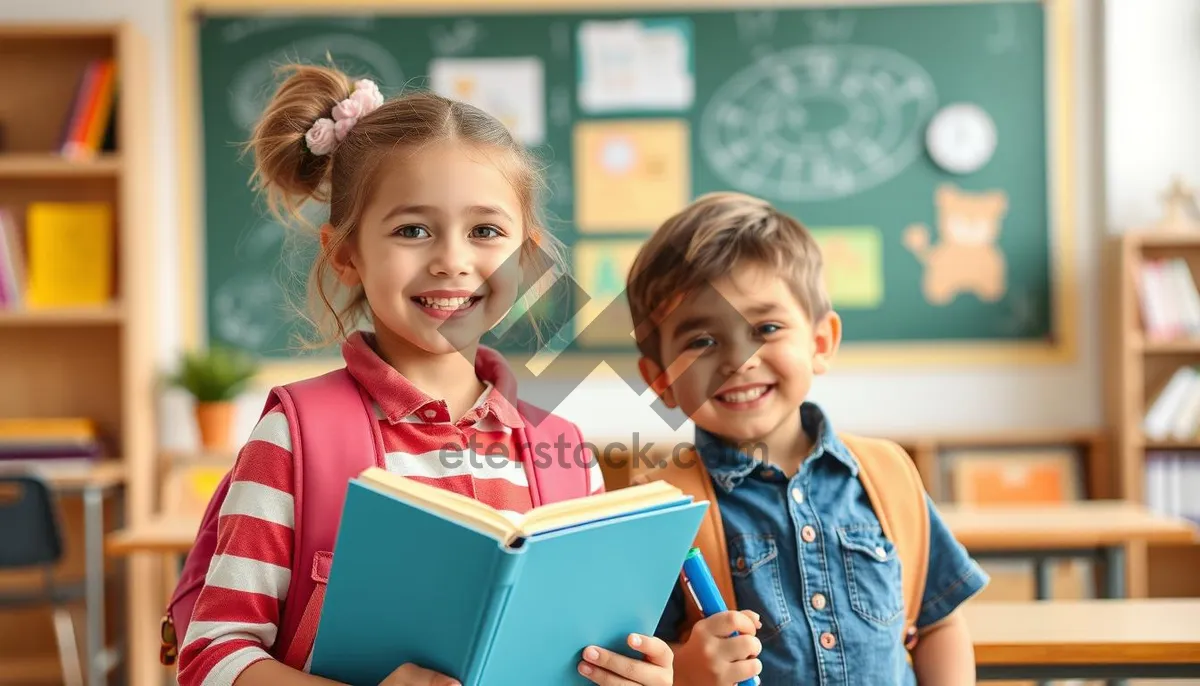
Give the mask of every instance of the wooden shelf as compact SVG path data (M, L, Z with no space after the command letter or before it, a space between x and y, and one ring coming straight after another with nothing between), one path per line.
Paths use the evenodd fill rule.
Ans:
M1156 232L1147 232L1143 233L1131 232L1126 235L1132 247L1157 248L1200 248L1200 233L1181 233L1177 234Z
M1200 437L1199 439L1178 441L1174 440L1163 440L1145 441L1142 446L1147 450L1200 450Z
M1147 340L1143 326L1138 278L1147 260L1184 258L1194 277L1200 268L1200 233L1129 232L1109 237L1104 258L1103 298L1106 412L1115 440L1113 467L1121 498L1140 503L1147 501L1146 455L1153 451L1200 451L1200 437L1183 440L1150 440L1143 432L1143 421L1150 404L1179 367L1200 362L1200 339L1189 338L1161 341ZM1127 553L1126 571L1129 594L1133 597L1160 597L1166 595L1200 597L1200 579L1193 571L1200 562L1200 545L1186 544L1169 546L1130 544Z
M110 177L118 175L121 170L121 157L116 154L101 154L92 159L74 160L50 152L46 153L10 153L0 154L0 178L55 178L78 177Z
M0 306L0 327L61 326L77 326L110 325L121 323L124 317L124 309L119 303L105 306L35 309L5 309Z
M35 684L63 684L61 664L54 656L41 656L21 657L4 655L0 658L4 663L4 669L0 671L0 686L31 686Z
M1132 340L1132 348L1147 354L1200 354L1200 338L1162 341L1148 341L1139 335Z
M28 231L28 208L35 203L60 202L104 203L112 209L110 252L96 257L111 271L111 304L50 309L15 305L0 310L0 417L86 417L96 424L106 451L115 456L93 465L47 465L41 470L56 487L77 492L82 484L124 485L118 497L106 501L105 529L111 529L120 506L120 518L131 524L149 516L154 505L155 371L152 272L157 229L149 202L156 195L152 143L144 134L152 112L149 43L131 23L56 23L0 22L0 108L5 146L0 153L0 206L11 213L19 228ZM62 683L49 609L42 607L0 614L0 684ZM116 71L117 95L110 123L117 148L80 160L56 153L85 72L96 60L111 59ZM138 561L130 565L126 592L107 596L106 617L129 616L128 636L154 637L161 598L155 595L159 567ZM64 559L82 574L89 509L75 496L64 498L60 509ZM154 641L127 641L129 682L150 683L144 676L158 671ZM127 639L114 633L118 626L89 627L85 605L75 615L86 678L88 629L99 630L103 644L110 646ZM8 574L0 580L0 595L15 581ZM128 608L115 602L120 595L129 598Z

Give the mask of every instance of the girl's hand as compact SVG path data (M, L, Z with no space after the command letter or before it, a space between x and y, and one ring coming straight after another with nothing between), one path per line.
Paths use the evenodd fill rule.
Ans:
M387 676L380 686L461 686L460 682L450 677L408 663L403 665Z
M644 658L639 660L595 646L590 646L583 651L583 659L578 668L580 673L594 683L603 686L671 686L673 682L673 652L666 643L656 637L631 634L628 638L628 645L643 654Z

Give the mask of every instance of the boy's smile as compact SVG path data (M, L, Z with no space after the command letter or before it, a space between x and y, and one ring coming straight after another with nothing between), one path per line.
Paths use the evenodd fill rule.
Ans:
M813 377L825 372L840 340L840 319L832 312L813 325L787 281L772 267L754 262L737 265L718 281L685 295L658 327L664 371L652 360L642 359L642 374L670 407L680 407L700 427L733 443L764 443L771 462L790 464L793 458L802 459L808 448L799 424L799 408L811 388Z

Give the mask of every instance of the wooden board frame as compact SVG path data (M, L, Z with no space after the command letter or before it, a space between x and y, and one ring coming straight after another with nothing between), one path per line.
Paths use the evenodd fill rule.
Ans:
M927 341L844 343L836 361L841 368L897 366L1016 366L1069 364L1077 359L1079 330L1078 283L1075 254L1078 181L1074 135L1076 108L1074 65L1077 24L1072 0L1004 0L1008 2L1037 2L1046 9L1045 36L1047 163L1052 340L1044 341L962 343L949 341ZM175 0L176 91L179 207L181 302L184 347L194 348L206 345L202 300L202 206L200 188L202 153L199 119L198 43L194 18L198 12L229 13L260 12L266 15L282 12L303 14L371 12L389 14L441 14L477 11L573 11L618 10L641 11L733 8L738 4L729 0L580 0L570 3L554 0ZM313 361L266 361L256 383L267 386L326 372L342 364L337 357ZM610 355L570 352L570 363L555 365L554 370L582 380ZM826 0L764 0L757 7L798 8L829 5ZM908 0L843 0L839 6L878 6L912 2ZM971 4L985 0L924 0L924 4Z

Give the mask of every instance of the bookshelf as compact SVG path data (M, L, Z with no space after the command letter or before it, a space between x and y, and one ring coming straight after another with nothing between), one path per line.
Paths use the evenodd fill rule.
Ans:
M0 304L0 419L67 417L87 418L96 423L103 452L95 471L123 482L123 497L107 501L104 530L149 517L154 506L154 417L153 283L155 227L150 219L154 196L150 143L145 134L149 126L150 62L146 40L127 24L40 24L0 23L0 205L11 219L4 227L21 237L24 258L28 258L28 208L44 201L102 203L110 209L110 248L96 257L108 262L109 297L94 303L35 307L9 295ZM0 684L63 683L49 610L0 610ZM76 157L61 154L61 141L89 65L111 59L116 91L108 149ZM108 681L115 683L131 648L148 656L157 627L130 627L134 631L117 633L136 595L124 592L116 560L105 560L105 643L110 646L125 644L124 658ZM57 572L65 579L79 579L85 573L85 509L78 490L73 489L60 497L60 521L64 531L64 560ZM126 568L128 587L155 592L153 561L136 561ZM85 679L89 677L85 608L77 608L74 616ZM0 594L40 580L39 575L0 573Z
M1111 237L1106 247L1104 307L1107 416L1114 433L1115 477L1120 489L1119 496L1174 515L1200 520L1200 379L1191 387L1183 376L1188 368L1200 365L1200 297L1195 286L1200 282L1200 233L1152 231L1146 229ZM1134 597L1200 597L1200 545L1156 546L1132 545L1127 564L1129 594ZM1175 376L1181 376L1174 398L1164 392Z

